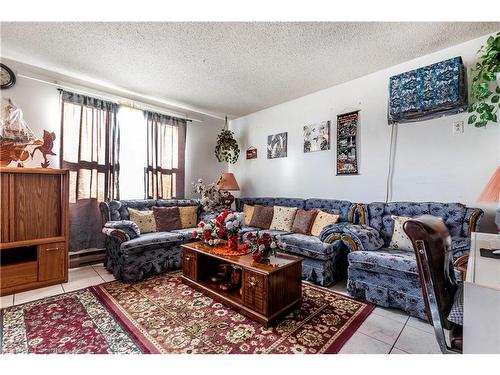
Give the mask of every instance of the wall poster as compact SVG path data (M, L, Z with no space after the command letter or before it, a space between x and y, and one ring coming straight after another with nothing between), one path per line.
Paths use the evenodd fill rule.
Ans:
M359 111L342 114L337 116L337 175L349 175L358 174L358 157L357 152L358 144L357 131L358 127Z

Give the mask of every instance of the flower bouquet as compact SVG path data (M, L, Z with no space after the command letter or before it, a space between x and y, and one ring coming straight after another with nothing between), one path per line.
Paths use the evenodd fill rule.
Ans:
M238 244L239 232L242 226L243 220L242 214L238 213L234 213L228 210L224 211L215 219L216 233L219 238L226 238L228 242L228 248L231 250L238 251Z
M279 236L272 236L267 232L262 233L257 231L257 234L249 233L246 238L250 250L254 261L263 263L268 261L271 255L276 255L277 249L285 250L286 245L280 238Z
M219 237L218 239L214 223L206 223L202 220L198 225L198 230L193 232L193 238L203 241L207 244L211 246L218 245L221 241Z

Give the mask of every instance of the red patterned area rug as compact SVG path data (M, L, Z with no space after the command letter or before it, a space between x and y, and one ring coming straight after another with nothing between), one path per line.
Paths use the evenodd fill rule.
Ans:
M147 279L138 283L128 284L117 281L4 309L0 313L0 353L213 353L227 354L260 353L337 353L371 312L373 305L337 294L327 289L303 284L303 305L273 327L266 328L181 283L179 271Z
M180 273L176 272L149 279L133 284L114 282L97 286L93 290L129 331L145 350L151 353L209 353L214 354L273 353L277 354L298 353L337 353L372 311L373 305L346 297L324 288L303 284L303 301L301 307L288 315L273 327L266 328L182 283L180 279Z

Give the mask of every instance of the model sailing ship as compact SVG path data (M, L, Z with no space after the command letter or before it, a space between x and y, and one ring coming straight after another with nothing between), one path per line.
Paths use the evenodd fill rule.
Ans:
M41 164L41 168L47 168L50 164L47 155L55 155L52 150L56 136L55 133L44 130L43 140L36 139L34 134L24 119L22 110L13 103L11 99L6 98L2 98L1 106L0 129L0 166L4 167L8 166L12 163L16 163L17 167L23 167L26 160L31 157L32 158L37 150L41 153L44 160Z

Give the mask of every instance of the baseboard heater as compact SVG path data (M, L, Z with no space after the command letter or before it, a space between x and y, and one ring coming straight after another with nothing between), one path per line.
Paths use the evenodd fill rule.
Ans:
M93 249L85 249L74 252L70 252L70 268L76 268L88 265L95 264L103 263L105 255L105 249L91 248Z

